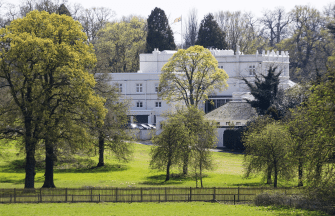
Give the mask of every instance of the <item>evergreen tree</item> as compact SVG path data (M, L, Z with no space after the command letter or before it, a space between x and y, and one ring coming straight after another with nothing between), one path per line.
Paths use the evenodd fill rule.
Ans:
M255 76L255 85L251 84L248 80L244 78L242 79L247 85L250 89L251 94L254 96L255 100L247 100L247 102L251 104L252 107L256 108L257 112L261 115L268 114L272 114L272 116L276 118L275 112L276 112L275 108L271 107L277 95L278 90L278 86L280 81L279 77L281 73L275 74L277 67L270 67L268 71L268 74L266 75L261 74L262 79L256 75Z
M214 19L214 17L210 12L209 14L205 16L203 20L201 22L196 43L196 45L200 45L206 48L211 48L226 49L227 45L225 41L225 34L221 29L218 24Z
M156 7L151 13L147 21L148 23L148 30L147 39L146 50L149 54L151 52L155 49L153 48L157 48L160 50L175 50L176 48L172 31L168 23L168 20L166 16L164 11L161 9Z
M61 15L64 14L68 16L71 16L71 14L67 8L64 4L61 4L57 10L57 14Z

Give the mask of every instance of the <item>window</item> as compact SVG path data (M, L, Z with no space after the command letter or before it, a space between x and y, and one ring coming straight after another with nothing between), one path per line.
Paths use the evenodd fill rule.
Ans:
M249 75L254 76L256 75L256 70L255 65L250 65L249 68Z
M143 92L143 87L141 83L140 84L136 84L136 92L139 93Z
M143 103L141 102L137 102L137 107L143 107Z
M155 102L155 107L161 107L161 102Z
M119 83L118 86L119 92L122 93L122 86L123 88L122 84Z
M241 122L236 122L236 126L241 126Z
M223 69L223 66L218 66L218 68Z
M158 93L159 89L159 84L156 83L155 86L155 92Z

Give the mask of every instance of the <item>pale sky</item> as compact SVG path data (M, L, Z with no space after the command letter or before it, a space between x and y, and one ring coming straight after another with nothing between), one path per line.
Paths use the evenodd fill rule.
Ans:
M81 0L67 0L68 4L81 3L84 8L97 7L106 7L112 9L116 14L116 18L120 18L123 16L127 16L131 14L138 15L147 18L155 7L158 7L164 10L171 24L175 18L183 16L185 22L190 9L195 8L198 10L199 23L206 14L211 13L215 13L222 10L249 12L251 11L256 17L260 17L263 11L267 9L271 10L277 7L283 7L287 12L293 9L295 5L305 5L307 4L322 11L325 6L331 3L335 3L335 0L281 0L277 1L269 0L230 0L226 1L212 0L206 0L202 1L198 0L166 0L164 1L152 0ZM180 23L171 25L175 38L176 43L180 43L180 34L181 28ZM18 5L21 0L1 0L3 1ZM61 3L64 0L60 0Z

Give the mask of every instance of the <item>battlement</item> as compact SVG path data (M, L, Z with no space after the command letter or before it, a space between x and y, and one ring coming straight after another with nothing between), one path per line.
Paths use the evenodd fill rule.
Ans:
M262 52L262 56L277 57L289 57L289 55L288 51L279 51L281 52L277 51L275 53L272 49L271 53L268 49L267 51L263 50ZM259 55L257 50L256 55Z
M230 56L234 55L234 51L232 50L227 50L213 49L209 49L209 50L212 54L214 56Z

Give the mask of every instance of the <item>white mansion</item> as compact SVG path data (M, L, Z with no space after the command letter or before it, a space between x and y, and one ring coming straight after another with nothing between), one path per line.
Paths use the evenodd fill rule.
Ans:
M248 88L241 78L244 77L251 81L254 79L255 74L261 73L266 74L269 66L277 66L277 71L282 71L280 78L280 88L287 88L295 84L289 80L289 57L288 52L268 52L263 51L261 54L257 52L252 55L243 55L238 49L235 56L233 50L210 50L213 55L218 61L218 67L224 69L229 76L228 85L228 89L222 92L216 92L208 98L215 103L204 102L203 107L206 114L213 110L222 106L228 103L242 103L244 97L251 97ZM131 99L131 107L129 113L132 122L134 116L138 123L149 123L156 124L158 134L159 133L160 123L163 119L161 116L162 112L169 110L171 106L157 97L157 93L160 73L163 66L176 51L167 50L163 51L156 49L151 53L145 54L140 54L140 71L132 73L112 73L113 80L111 84L117 83L122 96L121 99ZM218 146L223 146L223 132L228 122L238 125L243 125L249 119L226 119L230 117L220 118L219 116L216 120L219 126L218 131L218 137L219 139Z

